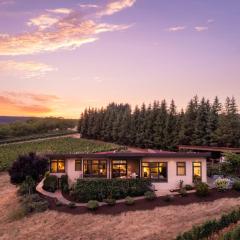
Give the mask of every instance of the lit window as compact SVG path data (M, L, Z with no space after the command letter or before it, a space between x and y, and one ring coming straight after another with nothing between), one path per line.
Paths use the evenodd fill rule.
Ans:
M57 160L51 160L51 169L50 169L52 173L57 173Z
M142 177L145 178L149 178L153 180L160 181L167 181L167 175L168 177L167 170L167 162L143 162L142 165Z
M82 171L82 160L81 159L77 159L76 161L75 159L75 171Z
M84 160L84 177L90 177L94 178L95 177L99 177L106 178L107 176L107 161L105 160Z
M184 162L177 162L177 176L185 176L186 174L186 163Z
M65 161L63 160L51 160L50 169L51 173L64 173L65 171Z
M125 160L113 160L112 163L112 178L126 178L127 176L127 161Z
M202 163L200 162L193 162L193 181L196 181L201 180L202 176Z

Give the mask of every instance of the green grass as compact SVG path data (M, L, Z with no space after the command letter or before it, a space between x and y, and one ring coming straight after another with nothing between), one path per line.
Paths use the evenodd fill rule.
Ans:
M91 140L82 139L66 138L59 138L57 139L42 140L35 142L18 143L9 145L4 145L0 146L0 171L7 170L11 165L13 161L17 159L18 155L27 154L30 152L36 152L37 154L54 153L70 153L87 152L91 153L92 152L97 152L108 151L122 148L121 146L109 143L104 143Z

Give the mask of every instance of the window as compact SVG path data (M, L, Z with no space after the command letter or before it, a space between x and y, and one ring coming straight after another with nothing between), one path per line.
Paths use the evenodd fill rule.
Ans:
M106 178L107 176L107 161L105 160L84 160L84 177L101 177Z
M145 178L149 178L153 180L166 182L167 180L168 175L167 170L167 162L142 162L142 177Z
M127 161L125 160L113 160L112 163L112 178L122 178L127 177Z
M186 174L186 163L184 162L177 162L177 176L185 176Z
M193 181L197 181L200 180L201 182L202 174L202 163L200 162L193 162Z
M51 160L50 172L53 173L64 173L65 171L65 161L63 160Z
M76 159L75 162L75 171L82 171L82 160L80 159Z

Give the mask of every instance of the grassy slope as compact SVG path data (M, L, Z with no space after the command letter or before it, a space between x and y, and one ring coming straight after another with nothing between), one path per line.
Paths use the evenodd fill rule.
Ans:
M30 152L43 153L65 153L88 152L96 152L107 151L117 149L121 146L109 143L105 143L89 140L84 139L64 138L59 138L57 139L42 140L37 142L31 142L15 144L12 145L0 146L0 171L8 169L12 162L16 159L18 155L22 154L26 154Z

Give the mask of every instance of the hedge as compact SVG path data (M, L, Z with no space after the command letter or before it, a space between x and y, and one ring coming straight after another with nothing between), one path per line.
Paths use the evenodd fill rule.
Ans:
M220 239L221 240L239 240L240 238L240 226L235 227L232 231L231 229L231 231L224 234Z
M176 240L202 240L210 237L217 233L221 230L229 226L229 225L237 223L240 219L240 208L238 209L233 211L228 214L224 214L219 220L214 219L206 222L199 226L194 226L191 230L177 236Z
M108 198L115 199L122 199L128 196L134 197L135 196L142 196L145 192L150 190L151 184L150 180L144 179L78 179L71 193L75 200L75 201L86 202L90 200L94 200L101 201Z
M49 192L55 192L57 190L57 186L58 182L57 176L53 175L49 175L51 176L47 176L44 181L43 184L43 189Z

